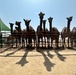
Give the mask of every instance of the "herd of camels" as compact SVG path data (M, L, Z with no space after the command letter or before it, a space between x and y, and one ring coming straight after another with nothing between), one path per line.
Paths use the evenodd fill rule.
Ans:
M46 28L46 19L45 21L44 16L45 14L41 12L37 15L39 15L40 23L37 27L37 28L36 32L31 25L30 27L30 24L31 20L27 20L23 19L25 24L26 28L22 30L21 27L21 22L16 21L15 24L16 25L14 30L13 27L14 23L9 23L10 25L11 30L11 34L8 38L8 43L11 39L13 41L11 43L13 48L14 43L17 48L20 44L22 47L32 48L30 47L36 47L37 48L41 47L44 48L42 47L49 48L53 48L53 43L55 43L55 47L58 48L59 48L59 36L61 36L62 42L62 47L65 48L66 46L66 40L65 40L67 37L67 45L68 49L69 47L73 48L75 44L76 47L76 27L74 27L71 31L70 28L70 24L72 20L73 17L72 16L65 19L67 19L67 26L63 28L61 32L60 33L56 27L52 27L52 22L53 18L51 17L48 18L49 25L49 29Z

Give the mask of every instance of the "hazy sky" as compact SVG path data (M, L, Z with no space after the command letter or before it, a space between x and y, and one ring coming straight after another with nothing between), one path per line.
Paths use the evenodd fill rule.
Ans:
M64 26L65 27L67 25L67 21L66 17L73 16L73 19L71 23L71 29L74 27L76 27L76 0L0 0L0 17L5 24L9 27L10 27L9 24L9 22L15 23L15 21L21 21L21 27L22 29L26 28L24 23L23 19L31 19L30 25L36 30L36 29L39 24L39 20L40 22L38 14L41 12L45 13L44 19L46 19L47 21L46 26L48 29L49 25L48 20L47 20L49 17L53 17L53 27L57 27L60 32Z

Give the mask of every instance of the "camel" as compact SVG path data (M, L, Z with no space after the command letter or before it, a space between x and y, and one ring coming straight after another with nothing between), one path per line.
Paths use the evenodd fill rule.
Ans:
M75 46L76 46L76 27L73 27L72 32L72 41L71 44L72 42L72 47ZM73 44L74 41L74 46Z
M16 38L16 42L17 44L19 40L19 45L20 45L22 41L21 42L22 36L21 24L20 26L21 22L16 21L15 23L16 27L15 26L16 32L15 34Z
M35 31L31 25L30 27L30 21L32 20L27 20L23 19L25 23L26 27L27 28L22 31L25 33L25 36L27 47L32 47L32 38L34 42L34 48L35 46L36 36ZM28 44L27 42L28 39Z
M54 39L55 41L57 49L58 47L59 35L60 34L57 28L56 27L52 27L52 22L53 18L51 17L48 18L49 24L49 29L50 27L49 32L51 40L51 48L54 48L52 47L53 41ZM49 44L49 46L50 46L50 45Z
M14 31L13 29L13 25L15 24L12 23L8 23L10 24L11 32L11 36L10 34L8 38L7 36L8 43L11 39L12 41L12 48L13 46L14 40L16 42L16 46L17 48L17 44L19 40L19 44L21 40L19 39L21 39L20 34L21 36L20 31L20 23L22 22L17 22L15 23L18 27L15 27Z
M63 49L65 45L66 47L65 42L65 38L69 37L68 38L68 49L69 47L69 40L71 40L72 34L70 28L70 22L71 22L73 17L72 16L68 18L66 18L67 20L67 27L64 27L61 32L61 36L63 43Z
M46 41L49 40L49 32L47 28L45 27L46 21L47 20L43 20L43 35L45 42L45 48L47 46L46 43ZM48 42L49 42L50 41L48 41Z
M40 25L38 25L36 32L37 30L37 47L36 45L37 49L40 45L40 38L42 41L42 48L43 46L43 32L42 25L43 19L45 14L41 12L39 14L40 21Z
M12 46L10 47L13 47L13 38L14 38L13 34L14 36L13 31L13 26L14 24L13 23L9 23L10 25L11 33L12 34L7 37L8 46L10 44L9 41L12 40Z

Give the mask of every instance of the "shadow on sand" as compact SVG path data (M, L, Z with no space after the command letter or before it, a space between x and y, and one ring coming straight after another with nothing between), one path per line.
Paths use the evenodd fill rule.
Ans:
M16 63L17 64L21 65L22 67L29 62L26 60L26 58L27 56L30 51L34 49L26 49L24 54L21 59L21 60Z
M23 48L18 48L16 51L6 54L5 57L10 57L8 56L12 55L18 51L22 49Z
M53 56L55 55L50 54L50 50L45 51L47 52L47 56L51 58L55 57Z
M43 63L47 70L47 71L51 71L51 68L54 67L55 64L50 61L46 55L43 50L36 50L43 55L45 61L43 62L45 63ZM52 58L54 56L52 55L47 51L49 57Z
M57 54L58 58L62 61L65 61L66 57L65 57L59 53L59 50L55 50L53 51Z
M9 47L4 50L0 52L1 53L3 53L8 50L12 48L10 47Z

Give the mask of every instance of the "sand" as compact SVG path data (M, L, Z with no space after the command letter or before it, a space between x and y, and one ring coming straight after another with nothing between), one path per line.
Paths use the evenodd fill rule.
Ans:
M76 75L76 50L72 49L58 50L52 50L44 49L46 50L39 49L39 52L36 51L36 49L32 50L20 49L16 48L16 49L11 48L11 49L0 48L0 75Z

